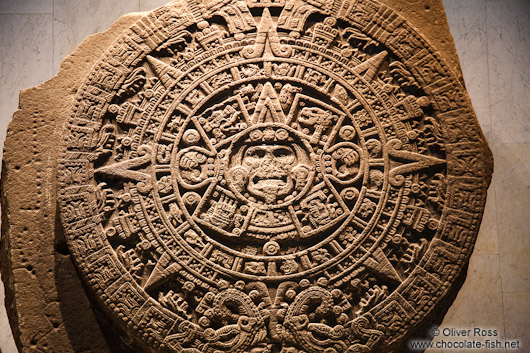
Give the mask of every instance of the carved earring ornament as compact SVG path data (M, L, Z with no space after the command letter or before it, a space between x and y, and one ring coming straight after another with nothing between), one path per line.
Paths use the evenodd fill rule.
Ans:
M468 261L480 223L490 174L485 144L465 90L425 39L391 9L374 0L323 1L319 0L220 0L202 1L173 2L148 14L121 35L98 62L79 91L65 130L59 173L59 201L63 225L74 262L91 295L115 325L128 334L141 352L351 353L382 352L394 349L444 305Z

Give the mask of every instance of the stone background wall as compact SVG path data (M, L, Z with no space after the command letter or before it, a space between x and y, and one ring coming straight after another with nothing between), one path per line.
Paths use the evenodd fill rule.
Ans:
M444 0L450 27L454 37L468 89L481 125L493 150L495 161L494 179L490 188L485 215L475 251L470 262L468 278L440 328L471 329L476 327L499 330L500 339L518 339L523 347L517 352L530 352L530 0ZM0 0L0 141L5 140L5 131L18 102L18 91L43 83L58 72L62 58L69 54L87 35L107 29L120 15L129 12L146 11L165 4L168 0ZM0 353L17 353L3 306L3 286L0 284ZM487 352L516 352L502 349ZM411 0L428 2L434 0Z

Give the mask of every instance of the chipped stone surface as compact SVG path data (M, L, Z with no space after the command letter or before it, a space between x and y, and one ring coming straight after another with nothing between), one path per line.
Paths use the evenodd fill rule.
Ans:
M21 92L20 100L21 109L15 114L7 135L3 159L2 194L2 278L6 287L6 304L16 342L21 352L38 351L69 352L79 351L110 352L106 342L74 269L56 215L56 159L59 152L57 144L53 143L61 138L64 119L79 86L78 77L87 75L93 63L113 41L117 35L138 18L137 16L125 16L106 33L88 39L70 56L64 61L59 75L39 87Z
M318 261L325 260L322 263L332 261L331 255L334 249L322 245L320 248L315 248L316 245L307 244L323 236L331 237L336 236L337 240L345 239L344 232L341 233L340 229L349 229L349 227L344 228L344 217L342 219L336 209L341 209L343 215L352 215L353 220L357 216L357 228L361 224L361 228L355 229L361 238L367 228L363 223L370 224L372 219L374 219L372 213L377 209L383 209L387 207L397 207L396 204L383 206L382 198L373 195L388 193L391 187L389 184L394 184L393 187L404 190L415 188L414 181L425 183L425 188L437 180L443 182L436 174L449 175L460 167L449 159L448 164L444 161L452 154L458 154L458 146L447 151L440 149L427 143L422 145L422 142L412 142L412 147L403 147L393 143L392 146L386 145L386 148L383 149L386 153L381 159L386 159L391 164L387 165L388 170L373 163L378 158L370 155L366 148L368 140L386 141L393 139L383 137L385 133L368 133L365 131L371 128L369 126L358 126L365 119L360 119L362 110L372 106L369 103L362 104L355 113L359 113L355 118L348 118L346 112L333 106L340 106L340 99L353 98L354 95L341 95L338 82L345 82L342 87L348 84L347 79L342 81L327 81L330 89L326 91L330 95L329 102L322 98L316 100L310 95L304 94L308 88L318 92L319 82L314 80L312 76L306 73L310 70L301 70L302 83L298 82L289 86L293 88L292 99L298 103L291 103L292 110L282 107L282 89L286 87L286 79L281 78L281 71L267 73L267 70L279 70L272 68L267 68L265 64L260 68L258 64L258 70L266 71L264 74L259 72L256 74L253 66L237 66L240 74L247 75L245 71L249 71L248 82L256 92L256 98L249 94L234 93L234 96L240 95L242 103L237 99L233 103L230 97L222 94L215 98L221 103L223 99L231 104L222 104L233 109L223 109L218 112L207 107L218 107L217 103L201 102L200 91L205 88L203 87L198 89L199 99L196 104L203 104L207 108L197 110L202 116L198 116L205 121L199 120L191 127L178 127L178 120L175 119L176 127L171 127L172 118L164 122L169 130L166 133L170 135L186 131L182 138L178 137L181 141L167 144L158 140L155 150L157 157L156 162L149 162L143 153L144 149L146 152L150 151L138 145L128 149L123 142L128 137L124 134L129 129L131 124L137 124L134 114L131 115L126 111L131 105L140 103L134 97L146 97L148 101L151 97L150 89L156 95L158 91L165 95L164 90L177 89L172 80L178 77L175 69L180 69L182 65L168 65L168 54L161 54L161 51L153 53L152 58L139 63L142 66L140 70L131 69L131 75L125 78L122 88L124 88L123 93L118 88L115 93L121 97L112 103L119 103L108 107L110 113L117 116L113 118L120 122L114 128L104 127L99 129L100 134L92 140L95 144L93 147L89 144L87 154L78 144L71 145L72 140L67 139L68 153L61 155L60 178L63 191L62 209L65 215L66 229L68 230L70 247L81 271L87 278L98 271L93 268L90 271L86 271L91 260L87 258L95 251L103 250L97 239L88 239L80 244L75 234L75 228L79 226L80 220L75 219L76 212L84 209L74 205L76 193L69 193L73 187L83 182L83 167L78 162L75 168L72 161L87 160L99 167L90 167L94 169L94 175L99 179L96 180L107 183L107 185L99 183L100 188L88 191L94 194L96 207L100 207L101 216L105 219L105 223L114 225L106 228L106 236L109 236L114 250L110 253L110 262L102 265L101 269L108 276L108 270L112 271L108 266L113 263L120 267L129 266L128 271L130 274L122 277L133 285L133 292L129 291L126 297L132 300L134 293L146 288L148 297L154 298L143 306L142 311L148 308L152 301L158 302L157 305L162 305L164 308L154 309L161 313L162 316L155 316L159 322L153 326L155 331L160 329L160 324L166 320L164 317L171 317L173 313L177 318L186 318L187 314L182 302L190 299L182 298L182 294L189 289L195 295L205 295L205 298L209 297L210 295L206 293L209 289L218 301L226 300L227 294L229 298L236 290L242 293L235 295L239 300L251 306L245 295L250 295L250 299L258 308L260 300L266 304L262 305L258 315L256 310L252 312L252 318L255 320L253 328L260 336L266 335L267 337L257 343L256 348L271 346L273 351L278 351L283 344L285 348L288 342L295 349L302 347L309 352L327 348L321 345L315 347L315 341L310 344L305 341L311 337L309 332L303 333L302 328L294 331L290 327L291 317L281 319L279 324L286 333L294 334L295 337L302 331L300 338L296 338L292 341L288 338L271 340L267 333L263 318L260 321L260 315L264 315L263 311L268 318L270 315L279 315L276 310L267 307L268 296L258 292L259 296L257 297L252 292L249 278L255 281L264 281L270 288L276 288L267 283L295 278L297 270L300 276L305 276L304 267L305 256L308 257L309 267L318 267ZM202 281L185 281L191 278L190 275L183 275L182 271L173 272L171 260L169 266L167 265L167 252L156 253L157 249L151 249L151 247L156 248L147 231L146 234L136 234L146 230L132 232L130 224L136 222L135 217L140 217L139 221L142 222L142 217L138 216L138 210L128 200L128 194L133 198L133 204L139 200L136 205L144 205L145 195L141 193L145 183L148 188L146 191L149 193L149 187L156 189L160 193L164 194L165 175L171 176L181 188L188 189L186 193L180 194L175 192L177 201L188 207L197 207L200 210L200 207L204 207L204 217L201 218L199 210L199 218L193 219L193 214L190 210L188 216L192 218L186 222L194 220L199 226L191 227L178 223L182 216L175 214L175 210L169 203L166 210L164 207L164 202L160 200L165 196L159 196L157 203L162 206L159 208L160 216L154 216L148 212L145 217L151 222L155 217L169 221L165 225L170 232L174 232L174 229L183 229L189 238L187 241L190 244L208 244L208 234L211 232L217 232L223 246L237 250L245 255L248 258L254 256L256 261L242 260L245 265L234 273L229 273L227 278L227 270L219 271L228 256L219 255L212 268L219 273L218 278L224 278L224 281L216 281L220 283L220 287L210 284L206 285ZM369 325L375 315L375 322L384 322L384 312L378 309L392 310L392 303L399 297L398 281L404 282L403 288L408 283L410 289L413 282L415 262L397 265L392 259L408 254L407 246L415 249L414 242L404 243L404 254L401 248L391 244L382 248L388 250L372 252L371 257L359 262L358 268L371 269L371 274L363 274L363 271L356 272L357 276L368 283L368 288L359 289L357 304L340 300L342 312L347 311L346 316L351 320L353 316L357 321L351 321L352 324L348 324L347 318L330 318L331 312L324 313L326 320L336 320L337 325L341 325L341 319L347 325L358 325L364 318L367 318ZM238 206L243 205L256 212L268 212L271 209L282 209L282 206L289 210L289 203L293 204L294 214L296 214L296 203L298 202L298 207L303 208L304 202L306 205L314 205L321 212L312 217L309 211L307 217L292 218L292 222L285 226L288 228L291 223L297 234L283 230L272 237L270 235L270 226L264 226L262 221L253 220L248 216L250 223L256 230L242 229L232 224L234 219L241 219L243 225L245 224L245 216L239 212ZM392 59L392 52L389 55L381 50L381 47L377 43L370 44L373 48L365 47L350 59L355 63L357 60L358 71L354 71L354 74L364 78L377 88L384 81L385 77L391 81L408 77L397 78L386 69L384 62L386 61L400 62L394 58ZM262 47L260 41L253 45L241 46L251 56L255 55L253 53L261 51L257 57L272 55L272 57L285 58L281 51L285 51L274 39L265 14L257 24L257 33L267 33ZM434 223L431 235L428 230L417 223L399 222L407 225L400 232L405 232L394 236L402 237L405 233L407 237L419 237L419 239L424 238L429 243L430 241L433 248L444 244L433 240L437 218L441 219L442 212L433 205L416 208L422 213L429 212L431 219L427 220ZM484 190L488 186L489 153L488 148L479 146L477 152L486 163L477 169L467 168L466 177L469 177L469 174L478 172L477 175L484 183L478 190L480 200L472 205L479 207L470 211L476 212L479 221L485 194ZM139 320L147 319L134 324L134 318L130 316L136 309L133 309L128 313L125 311L122 316L115 310L111 302L102 305L103 310L113 309L115 314L107 315L119 322L124 316L132 323L126 330L134 336L139 334L135 326L141 326L139 331L146 329L155 324L147 318L154 312L148 309L144 314L144 317L138 316ZM355 126L356 137L349 137L345 130L337 128L337 132L329 124L318 126L311 120L318 116L326 116L326 110L329 114L331 119L341 119L341 123L350 119L352 126ZM246 125L239 124L232 122L232 129L222 131L221 134L215 132L215 126L208 132L208 117L217 114L226 120L228 117L244 116L247 120L242 120ZM36 157L32 161L43 165L43 176L36 172L33 180L51 181L55 177L53 156L59 156L57 150L48 150L47 158L41 159ZM428 111L436 117L444 110L442 101L431 100L431 107L424 104L423 95L420 94L416 96L418 103L423 102L416 109L423 110L423 114L419 116L404 117L404 121L420 119ZM245 350L252 346L240 325L237 315L248 317L248 311L232 313L229 319L235 322L227 321L233 325L231 329L238 331L240 349ZM215 193L209 193L201 189L211 176L221 175L228 187L222 189L221 196L215 196ZM307 276L316 283L308 282L309 289L318 292L313 300L323 301L327 295L325 291L333 288L321 280L319 282L316 274ZM43 197L45 201L39 201L39 195L37 190L37 197L28 200L20 200L24 205L29 205L31 210L38 214L41 208L51 205L45 202L53 200L54 189ZM216 162L213 154L209 155L213 150L208 151L208 148L220 144L222 147L224 143L229 145L226 159ZM257 132L266 132L271 130L276 137L273 138L261 137L260 142L249 152L247 145L248 141L256 141ZM309 203L310 196L321 191L330 196L326 198L327 204L319 206L316 203ZM318 327L327 331L327 327L333 328L335 341L348 345L348 337L340 336L338 326L323 325ZM455 72L459 72L453 49L443 51L443 56L448 58L448 62ZM470 143L483 141L478 125L474 132L464 133L464 139L468 138ZM146 162L153 163L155 168L158 163L158 169L160 173L155 173L153 178L147 180L144 169ZM149 340L133 337L139 345L145 347L158 343L156 334L150 336L153 338ZM379 185L375 181L377 171L389 174L388 185ZM399 329L394 334L387 332L381 334L386 335L390 344L394 339L396 345L404 335ZM211 348L223 344L223 332L220 331L216 332L217 338L209 343ZM74 131L77 136L86 126L83 124L79 125L79 119L73 122L69 130ZM429 261L439 257L434 256L436 251L430 253L428 250L424 258L424 267L429 268ZM97 292L101 282L99 279L89 280L87 285ZM240 247L233 245L230 237L236 236L249 246ZM339 156L339 154L358 155L351 164ZM185 279L183 284L177 280L166 281L169 274L176 277L177 272ZM298 294L303 296L306 283L300 283L301 288L292 287L295 295ZM318 32L313 32L313 36L306 40L315 42L316 40L324 40L324 46L327 36L318 37ZM309 255L296 255L296 248L311 248ZM214 317L203 317L216 320L221 324L229 318L223 318L222 314L215 314ZM207 202L199 202L197 206L193 197L213 200L209 209ZM183 321L199 327L206 322L204 320L195 322L189 318ZM203 150L195 145L202 140L195 141L197 131L205 130L198 134L202 138ZM409 90L400 82L401 87L396 88L396 92L386 92L392 96L394 94L399 97L398 91L403 88L405 93ZM132 131L131 141L141 141L150 139L142 134L137 139ZM101 342L101 348L108 344L101 338L90 338L91 343ZM434 200L422 199L422 196L413 196L412 199L425 204ZM462 245L467 257L472 248L470 242ZM193 109L197 94L189 95L188 102L193 104L188 109ZM323 187L330 189L326 192L317 182L320 180L331 180ZM280 170L279 174L270 175L271 172L268 168L272 165ZM326 147L327 140L321 137L341 139ZM380 72L381 78L375 76L375 71L372 73L366 72L366 66ZM231 281L234 276L247 281L247 285ZM159 347L172 349L168 342L158 341ZM241 134L229 140L231 138L230 132L227 137L226 131L239 132L240 128ZM336 235L328 235L328 229L335 227L339 230ZM101 292L95 296L107 302L108 296ZM300 124L288 126L288 119L297 119ZM183 343L177 338L170 343L177 347ZM339 285L336 289L346 293L352 289L342 287ZM171 158L171 148L174 148L178 143L185 144L176 149ZM298 299L295 298L293 304L291 299L284 301L285 305L294 305ZM387 349L390 345L381 343L377 349ZM441 7L435 6L428 9L440 13ZM336 203L338 204L332 212L330 212L328 205ZM38 118L34 118L35 130L40 127ZM224 174L214 174L219 173L219 165L227 170ZM257 249L255 242L262 242L263 250ZM418 89L420 92L425 92L425 87L420 82ZM71 158L76 153L80 153L86 158ZM169 162L169 174L164 174L164 167ZM123 221L129 225L125 228L116 226ZM433 40L434 43L438 40L444 43L443 36L435 36L437 39ZM410 308L401 301L397 301L399 307ZM210 333L199 333L197 337L209 337ZM459 76L453 77L453 82L458 87ZM60 240L57 242L61 251L66 252ZM215 83L206 79L205 85L212 85L215 88ZM427 27L422 30L427 37L429 36L429 29ZM207 159L203 169L200 160L204 159L201 154ZM189 230L206 238L198 239ZM412 125L404 123L404 129L412 129ZM92 255L92 260L103 259L103 257ZM374 298L379 297L383 302L378 305ZM125 182L114 183L113 179L123 179ZM384 264L384 267L371 265L374 259L376 264ZM388 135L395 138L400 135L392 132ZM248 174L248 169L255 170L257 174ZM117 211L126 217L116 218ZM151 122L142 122L147 127L158 119ZM142 239L142 236L149 240L137 242L135 239ZM417 13L411 9L411 21L413 22L414 13ZM205 301L204 304L207 307L215 304ZM469 179L461 185L468 185L466 190L469 189ZM320 150L314 148L321 144L325 146ZM458 240L453 239L453 247L456 245L458 246ZM289 267L284 260L288 253ZM440 224L439 228L443 237L444 229ZM155 271L158 269L165 273L162 276ZM330 164L328 167L322 160L329 160ZM379 326L372 327L380 331L384 329ZM303 178L297 179L295 177L297 174L301 174ZM419 249L424 244L423 241L418 242ZM52 227L52 222L48 220L47 227ZM53 316L49 315L47 317L53 327L54 322L48 318ZM468 100L459 103L468 106ZM166 152L163 152L160 146L165 145ZM234 217L236 208L240 217ZM257 257L255 254L264 251L264 254ZM362 66L362 62L369 62L370 65ZM187 304L197 305L202 303L189 302ZM88 178L92 178L92 171L87 174ZM173 48L163 48L162 53ZM56 283L65 281L62 278L55 281ZM77 148L81 148L78 152L70 153ZM453 181L453 187L461 181ZM421 253L418 255L417 261L421 261ZM266 256L273 256L273 261L269 260ZM446 270L440 276L449 275ZM445 141L450 146L450 137ZM186 162L191 160L191 169ZM358 240L343 240L341 241L354 242ZM260 263L263 263L264 272L262 272ZM296 92L296 88L302 88L301 92ZM334 268L326 263L330 271ZM23 108L31 103L21 104ZM427 175L420 178L420 172ZM335 186L327 185L334 182L337 183ZM141 196L134 196L139 190ZM471 240L476 234L469 234ZM406 180L402 183L400 181L403 176ZM252 74L260 77L252 79ZM70 98L75 89L70 90ZM208 161L208 157L215 160L213 162ZM296 196L289 198L297 190ZM165 154L170 157L167 163ZM200 219L207 221L202 225ZM63 342L57 344L67 347ZM325 21L322 23L329 26L330 24ZM388 102L392 102L392 98L387 98ZM113 207L116 207L116 213L113 213ZM173 255L175 260L180 255ZM61 323L59 322L57 329L60 329ZM124 329L119 323L115 325ZM297 142L306 139L305 143ZM353 47L358 50L362 46ZM185 109L181 113L189 113ZM320 217L328 212L328 216ZM347 102L343 102L343 105L348 106ZM409 205L415 205L411 200ZM131 215L131 212L136 212L136 215ZM455 269L455 275L458 273L458 269ZM416 305L431 305L426 303ZM207 167L211 162L212 168ZM477 223L473 226L476 231ZM153 85L147 89L146 85ZM201 93L208 93L208 89ZM51 175L52 179L45 179ZM347 249L348 245L341 245ZM113 258L114 254L117 254L117 258ZM335 292L335 299L339 292ZM80 108L76 111L79 112L83 110ZM407 111L404 114L413 114ZM410 100L408 101L412 104L415 102ZM276 259L274 256L282 255ZM302 65L298 60L297 65ZM333 195L333 200L328 199ZM190 286L195 288L185 289ZM258 82L252 86L252 82ZM73 207L76 211L70 211ZM72 220L76 225L72 226ZM81 234L89 234L84 231ZM121 236L124 239L117 240ZM185 264L191 268L191 264ZM233 284L236 287L230 289ZM395 294L389 294L396 290ZM100 320L104 326L104 320ZM408 330L414 330L410 326ZM450 42L447 38L445 43ZM376 349L375 345L370 348ZM207 48L202 42L200 44ZM161 132L164 128L160 126ZM295 104L304 103L298 106ZM325 171L318 171L319 168ZM357 37L359 33L354 33ZM262 60L262 62L267 62L267 60ZM220 88L223 84L221 80ZM88 125L88 129L93 127ZM124 125L129 125L126 129ZM423 154L418 151L423 150ZM282 174L284 169L286 174ZM302 173L297 173L297 171L302 171ZM385 293L390 288L388 294ZM411 310L415 310L413 305ZM215 307L210 308L215 311ZM53 256L58 257L57 253ZM296 43L290 45L296 46ZM262 84L262 87L259 87L259 84ZM412 151L406 148L412 148ZM421 222L419 218L416 221ZM95 248L89 247L95 245ZM205 263L206 266L212 266ZM121 290L121 287L115 290ZM316 26L319 22L314 23ZM369 229L366 234L370 233ZM450 235L447 231L445 234ZM37 135L40 137L40 132Z

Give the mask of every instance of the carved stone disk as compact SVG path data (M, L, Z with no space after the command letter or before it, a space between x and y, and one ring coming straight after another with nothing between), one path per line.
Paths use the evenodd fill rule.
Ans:
M489 179L488 151L465 90L427 42L397 14L377 1L217 0L201 3L192 0L172 3L147 15L125 32L101 58L80 90L65 131L64 154L59 163L59 199L62 221L74 261L90 292L117 326L128 333L141 350L163 352L312 352L342 353L387 351L403 342L451 294L471 252L479 226Z

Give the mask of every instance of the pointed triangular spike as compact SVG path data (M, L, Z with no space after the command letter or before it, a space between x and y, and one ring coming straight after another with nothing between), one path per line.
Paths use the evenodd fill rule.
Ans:
M267 82L263 87L260 97L256 105L254 113L252 119L252 124L271 122L286 123L286 118L284 113L282 109L280 101L276 91L270 82Z
M386 50L381 52L359 65L354 68L354 72L358 74L363 76L367 81L372 81L381 67L384 61L388 54Z
M389 156L393 164L400 164L391 168L389 174L389 180L391 184L396 187L400 187L405 181L405 175L424 170L436 166L446 164L446 160L402 149L404 144L398 139L391 139L385 146L385 154Z
M149 173L138 171L138 169L144 168L150 164L152 160L152 156L153 152L151 147L143 144L138 150L142 155L138 157L113 164L96 169L95 172L98 175L102 175L108 178L118 179L133 180L138 182L142 182L150 185L151 177Z
M243 49L242 54L246 59L261 57L289 57L293 53L292 48L288 45L280 43L277 31L276 26L268 8L269 7L264 7L260 23L257 29L257 35L254 44L248 46Z
M153 72L160 80L166 89L170 89L173 84L182 73L181 71L151 56L147 56L147 59L149 66Z
M168 253L164 253L160 258L157 263L155 267L151 273L144 286L144 289L147 290L151 289L163 283L167 280L173 275L177 273L181 268L177 263L173 262L171 257Z
M364 261L364 265L376 273L396 282L400 282L402 281L399 275L394 267L390 262L384 253L381 249L377 249L371 254L373 255L369 257Z

